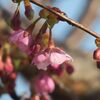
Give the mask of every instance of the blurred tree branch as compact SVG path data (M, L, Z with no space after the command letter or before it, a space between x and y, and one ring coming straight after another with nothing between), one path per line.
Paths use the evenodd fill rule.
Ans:
M94 20L95 20L97 13L96 13L98 6L98 0L90 0L90 4L88 5L88 9L86 9L86 10L83 17L80 22L80 23L88 28L89 28L89 27L93 21ZM76 29L69 34L66 38L64 42L65 47L64 45L65 48L66 46L71 48L72 49L78 48L77 47L81 40L84 36L85 35L87 35L82 33L85 33L81 30L77 28L78 29Z

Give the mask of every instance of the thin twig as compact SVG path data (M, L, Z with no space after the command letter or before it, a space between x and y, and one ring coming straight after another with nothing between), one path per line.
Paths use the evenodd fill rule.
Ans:
M62 15L59 13L53 10L52 10L45 6L35 0L30 0L31 2L39 6L40 7L44 8L45 9L58 16L65 21L73 26L75 26L88 33L96 38L100 38L100 37L97 33L92 31L85 27L81 24L69 18L64 15Z

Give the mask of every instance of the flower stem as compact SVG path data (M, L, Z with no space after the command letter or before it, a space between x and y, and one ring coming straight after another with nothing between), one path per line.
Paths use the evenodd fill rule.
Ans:
M41 18L40 17L36 19L32 24L27 27L26 31L30 32L28 33L32 33L32 32L36 24Z
M40 30L39 31L39 32L36 37L35 40L36 43L41 40L44 33L46 32L47 28L47 22L45 21Z
M53 10L52 10L45 6L35 0L30 0L30 1L38 6L43 8L56 15L63 19L65 21L73 26L75 26L88 33L96 38L100 38L100 37L97 33L92 31L85 27L81 24L69 18L64 15L62 15L59 13Z
M50 31L49 36L48 47L49 48L51 46L52 42L52 31L50 27L49 29Z

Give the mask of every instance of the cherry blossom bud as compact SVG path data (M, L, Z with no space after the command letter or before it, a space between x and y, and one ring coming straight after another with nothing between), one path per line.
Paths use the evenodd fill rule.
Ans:
M68 74L72 74L74 71L74 69L72 65L68 63L66 65L66 71Z
M36 93L40 94L51 93L54 91L55 85L55 84L51 77L45 74L41 74L37 76L34 82L34 88L36 92Z
M20 17L20 13L18 8L15 12L15 13L12 19L11 20L11 25L12 29L16 30L20 29L20 23L21 25Z
M29 0L24 0L25 9L25 13L26 17L30 20L32 20L34 16L34 10L32 8Z
M98 48L94 51L93 56L94 60L100 61L100 48Z
M26 7L25 8L25 13L26 17L30 20L32 20L34 16L34 9L33 11L32 7L28 6Z

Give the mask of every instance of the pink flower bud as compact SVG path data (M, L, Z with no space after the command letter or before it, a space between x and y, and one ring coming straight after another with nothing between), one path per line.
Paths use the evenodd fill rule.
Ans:
M30 20L32 20L34 16L34 11L31 6L25 6L25 13L26 17Z
M43 94L48 93L52 93L54 91L55 85L55 84L51 77L45 74L41 74L43 75L39 75L37 76L35 81L34 82L34 88L36 92L36 93Z
M94 60L100 61L100 48L98 48L94 51L93 56Z
M20 14L19 10L17 10L14 15L12 19L11 20L11 27L15 30L16 30L20 29L20 25L21 23L20 18Z
M74 71L74 69L72 65L68 63L66 65L66 71L68 74L72 74Z

